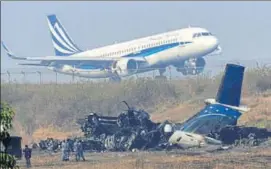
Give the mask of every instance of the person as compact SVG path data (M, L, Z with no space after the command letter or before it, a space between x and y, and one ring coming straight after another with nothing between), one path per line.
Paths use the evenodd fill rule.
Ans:
M53 149L54 143L52 138L51 138L48 143L48 150L50 155L54 154L53 153Z
M75 158L77 162L80 158L79 155L79 153L78 149L79 151L78 146L79 141L76 139L73 146L73 149L75 153Z
M83 161L85 161L84 152L83 154L83 149L82 140L79 140L77 143L77 152L75 153L78 153L77 158L78 156L78 160L76 161L80 160L81 157Z
M61 145L62 153L62 161L69 161L69 144L68 140L64 140Z
M30 162L32 151L29 147L28 149L28 145L25 145L25 149L23 151L26 161L26 165L28 169L29 168L31 167L31 160Z

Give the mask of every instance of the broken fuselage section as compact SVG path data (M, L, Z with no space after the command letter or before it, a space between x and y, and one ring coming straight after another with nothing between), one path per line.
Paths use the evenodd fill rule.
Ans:
M184 148L194 147L198 147L203 146L209 144L218 144L222 143L218 140L214 134L218 132L225 127L231 125L236 125L238 119L241 115L241 111L247 111L248 109L240 106L240 102L244 71L245 68L243 66L232 64L227 64L225 70L217 95L216 99L208 99L205 101L206 105L205 108L179 126L169 139L169 143L177 145Z

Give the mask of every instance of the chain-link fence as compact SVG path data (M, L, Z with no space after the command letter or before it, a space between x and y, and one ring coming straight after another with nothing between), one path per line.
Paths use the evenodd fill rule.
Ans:
M63 73L54 71L44 68L8 68L4 70L1 68L1 83L23 83L46 84L51 83L55 84L66 83L75 83L98 82L108 82L110 78L90 78L84 77L92 74L96 74L103 71L99 70L88 70L84 71L80 70L80 72L74 69L68 70L68 74ZM255 60L233 61L227 62L223 60L216 63L212 60L207 62L207 64L204 69L204 70L200 75L208 76L212 76L216 75L220 73L224 70L226 64L231 63L240 64L246 66L246 69L253 68L262 68L271 67L271 62L267 62L261 63ZM134 79L141 78L151 78L153 79L160 75L159 70L148 69L143 69L136 70L143 73L139 73L129 76L121 78L125 79L134 78ZM172 80L181 79L187 77L192 77L190 76L184 76L182 72L184 69L177 69L171 66L166 68L163 74L168 80Z
M83 82L81 83L90 82L108 82L110 78L92 78L84 77L88 75L98 73L103 71L101 70L83 71L77 72L79 71L68 71L68 73L64 73L43 69L34 71L27 69L12 69L1 72L1 83L19 83L26 84L24 83L45 84L52 83L56 84L63 83L78 83ZM159 70L147 69L140 69L136 70L144 73L137 73L130 76L122 77L120 78L124 79L128 79L133 78L133 79L142 78L149 78L154 79L160 75ZM182 69L177 70L173 67L169 67L163 70L163 74L168 80L177 79L181 79L187 77L187 75L183 76ZM223 71L225 66L221 65L219 66L214 66L210 68L206 68L200 75L210 76L215 75ZM189 74L188 77L192 77ZM81 75L85 75L83 77Z

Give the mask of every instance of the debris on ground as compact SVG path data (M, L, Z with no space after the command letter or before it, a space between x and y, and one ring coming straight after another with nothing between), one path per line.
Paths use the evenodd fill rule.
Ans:
M164 121L163 123L156 123L151 121L148 113L143 110L136 110L127 106L129 110L122 112L118 117L100 116L93 112L84 119L79 120L84 137L80 138L71 138L68 140L72 149L73 143L75 139L82 139L84 150L100 152L105 151L123 151L146 150L168 150L180 147L169 143L169 138L177 128L182 124L176 123L172 123L168 121ZM219 131L213 132L207 135L206 136L207 142L210 142L218 144L222 144L220 150L226 150L228 146L226 145L241 146L239 145L248 146L257 146L263 142L267 141L268 137L271 137L271 132L266 129L253 127L235 126L226 126ZM55 152L59 151L62 140L57 140L49 137L47 140L43 140L37 145L41 150L45 150L51 152Z

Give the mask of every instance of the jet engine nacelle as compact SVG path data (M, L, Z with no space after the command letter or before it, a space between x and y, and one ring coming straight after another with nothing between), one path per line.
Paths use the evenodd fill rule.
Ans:
M191 59L184 62L178 65L174 65L178 68L176 69L178 72L182 72L183 75L196 75L202 73L206 64L206 60L205 62L204 58L198 58L194 59Z
M122 59L117 61L112 64L112 72L114 72L118 74L120 76L125 76L133 74L137 72L138 68L138 64L136 60L128 58L124 58Z

